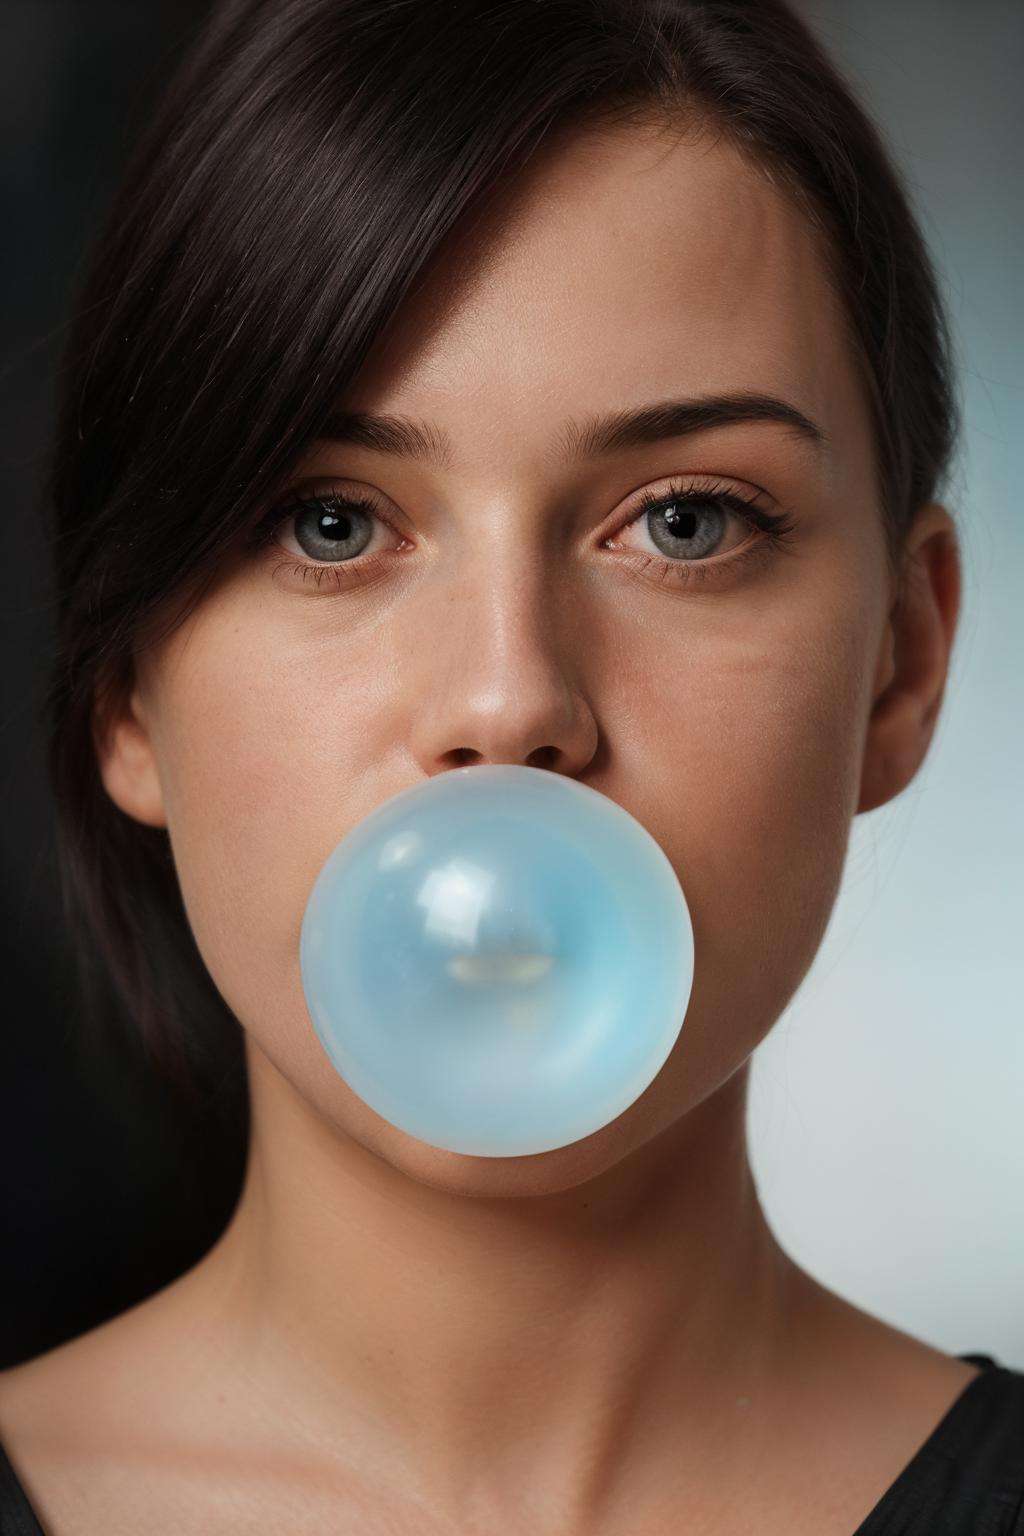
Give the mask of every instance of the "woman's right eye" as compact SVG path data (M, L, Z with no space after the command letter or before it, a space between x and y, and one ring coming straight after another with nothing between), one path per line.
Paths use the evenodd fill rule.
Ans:
M297 548L288 550L318 563L349 564L366 552L373 541L374 525L391 528L370 499L327 492L292 496L271 510L264 522L260 542L277 542L285 549L281 530L285 530Z

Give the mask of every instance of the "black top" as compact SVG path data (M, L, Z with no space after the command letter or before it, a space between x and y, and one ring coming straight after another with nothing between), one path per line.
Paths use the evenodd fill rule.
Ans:
M984 1368L971 1380L891 1486L851 1536L1024 1536L1024 1372L1002 1366L992 1356L966 1353L957 1357ZM46 1536L46 1535L0 1443L0 1536Z

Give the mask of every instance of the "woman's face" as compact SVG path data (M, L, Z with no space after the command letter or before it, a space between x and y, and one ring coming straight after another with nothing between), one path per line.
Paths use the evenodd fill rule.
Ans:
M770 1028L805 975L829 918L860 793L868 717L885 666L889 591L866 405L812 228L775 187L726 144L633 127L571 135L524 176L498 225L483 220L412 297L343 407L425 422L447 451L440 463L343 442L320 441L295 472L306 494L334 490L373 502L380 520L358 515L338 556L313 513L280 522L273 543L239 561L169 640L139 658L132 719L122 721L102 759L107 792L132 816L167 827L190 923L212 978L247 1032L248 1051L336 1130L422 1183L473 1194L557 1191L597 1175L678 1122L735 1073ZM475 1158L432 1148L389 1124L353 1093L329 1062L307 1016L299 969L299 929L313 880L340 837L384 800L429 776L469 763L525 763L573 776L624 806L659 841L679 876L693 919L696 973L684 1031L655 1081L617 1120L571 1146L524 1158ZM775 420L739 420L587 455L574 424L658 403L750 393L778 398L818 425L822 440ZM639 496L703 487L695 520L646 516ZM721 493L792 521L786 547L746 524Z

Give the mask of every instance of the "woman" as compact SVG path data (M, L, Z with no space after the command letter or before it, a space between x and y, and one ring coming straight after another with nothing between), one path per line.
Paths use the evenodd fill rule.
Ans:
M875 133L803 26L781 4L648 0L346 0L238 0L220 5L159 107L97 246L68 355L52 485L61 643L50 694L53 775L70 931L82 936L86 980L98 954L160 1069L201 1095L242 1045L251 1113L245 1186L223 1236L186 1275L104 1325L0 1375L9 1518L48 1532L519 1532L611 1536L683 1531L829 1536L1022 1531L1024 1376L981 1354L954 1358L864 1313L803 1272L767 1227L747 1160L744 1107L750 1058L810 968L837 894L852 820L898 796L918 772L937 724L961 592L956 524L935 496L952 447L954 412L944 323L923 241ZM298 967L298 928L313 878L342 833L399 790L456 766L516 762L572 776L622 804L655 836L681 877L693 920L697 966L684 1031L661 1072L624 1114L580 1142L527 1158L464 1157L415 1140L372 1111L331 1067L310 1025Z

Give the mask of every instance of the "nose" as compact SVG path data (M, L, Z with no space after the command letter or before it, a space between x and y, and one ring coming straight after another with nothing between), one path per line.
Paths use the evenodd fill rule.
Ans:
M413 661L420 685L412 692L418 704L411 725L413 753L426 775L477 763L516 763L577 776L591 763L597 749L598 727L581 682L586 650L586 629L566 589L566 567L525 547L521 536L495 558L493 542L487 559L471 560L453 576L446 591L442 582L421 594L425 607L419 610L420 638Z

